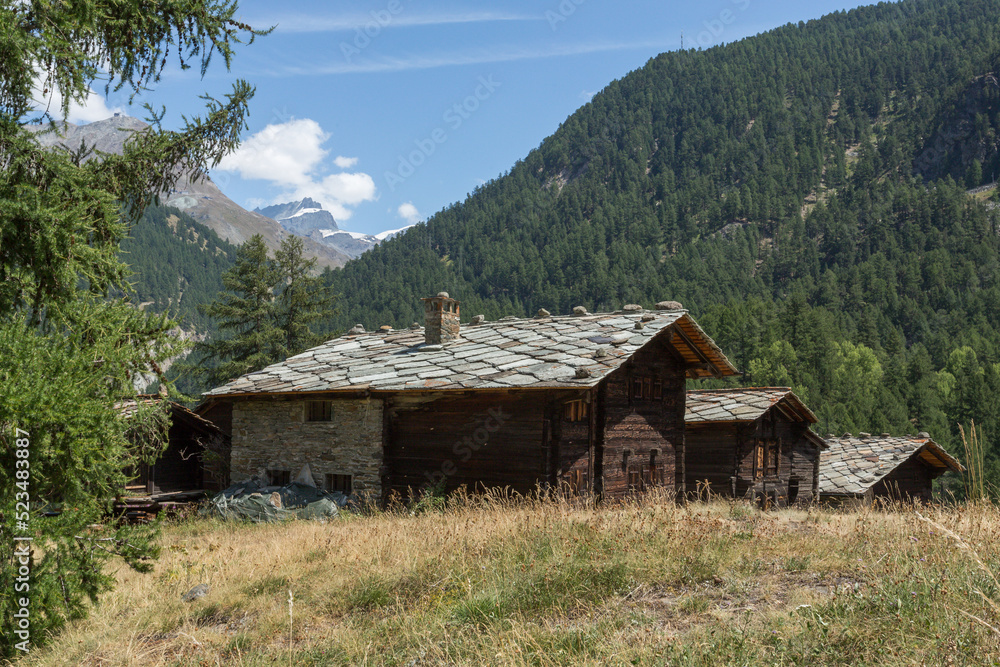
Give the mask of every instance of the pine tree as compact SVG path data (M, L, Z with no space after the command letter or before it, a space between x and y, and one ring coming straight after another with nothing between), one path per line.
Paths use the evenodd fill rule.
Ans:
M214 386L249 372L261 369L279 359L284 345L285 333L276 325L277 315L275 292L282 275L278 268L268 257L267 249L261 236L255 235L238 249L234 266L223 274L223 284L227 291L220 294L217 300L201 309L204 314L216 320L219 336L196 345L193 352L218 363L215 367L201 366L209 383Z
M147 570L156 552L149 527L120 526L105 520L127 480L125 470L143 457L128 436L145 432L143 451L154 456L164 442L163 410L150 406L125 419L120 402L136 400L135 378L179 352L180 342L169 334L172 323L129 304L128 268L120 259L120 245L156 193L167 191L184 172L204 173L236 145L253 90L240 80L224 102L207 98L207 116L189 118L180 131L163 131L154 113L151 130L129 137L123 154L84 161L86 151L43 151L23 125L32 120L65 120L71 102L84 103L98 78L110 89L128 88L136 97L159 80L170 52L207 70L212 53L222 57L228 66L241 36L259 34L235 20L236 2L209 0L187 1L81 0L70 3L27 0L0 3L0 324L0 580L0 658L9 658L53 635L68 619L80 617L114 582L105 569L110 558L119 557L136 569ZM37 86L62 100L61 108L35 112L32 101ZM29 600L30 635L14 621L22 599ZM30 568L30 590L15 591L12 585L22 566ZM14 558L15 537L30 538L30 557ZM58 511L58 517L42 518L42 508Z
M290 236L283 240L274 261L279 277L279 295L275 310L276 326L284 332L284 342L278 352L276 361L296 354L324 342L324 337L313 332L310 325L333 314L329 311L336 299L331 290L318 276L311 275L315 268L316 260L303 258L303 241L300 237Z

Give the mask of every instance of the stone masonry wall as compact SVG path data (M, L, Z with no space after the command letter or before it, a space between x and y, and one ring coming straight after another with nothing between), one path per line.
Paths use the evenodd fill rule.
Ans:
M303 399L235 401L233 409L231 476L233 481L241 481L254 476L263 476L268 469L289 470L293 480L307 462L317 484L323 487L327 474L351 474L354 493L378 497L381 492L379 469L382 463L382 428L383 402L378 399L337 399L332 401L332 420L328 422L307 422L305 418L307 401Z

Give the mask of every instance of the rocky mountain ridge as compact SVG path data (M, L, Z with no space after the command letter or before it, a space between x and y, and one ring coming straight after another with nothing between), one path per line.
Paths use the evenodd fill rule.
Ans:
M272 219L279 223L285 230L331 248L353 259L387 239L395 236L413 225L408 225L399 229L389 230L374 235L340 229L332 214L322 208L322 204L306 196L303 200L277 204L262 208L256 208L253 212Z
M255 234L261 235L272 253L290 232L269 217L244 209L226 196L207 175L196 182L186 173L172 191L160 194L161 204L178 208L214 231L225 240L238 246ZM61 147L75 151L84 142L98 153L121 153L129 132L143 131L149 127L144 121L121 114L117 114L111 118L83 125L60 123L56 125L29 125L25 128L34 133L40 145L47 147ZM351 258L330 245L306 237L304 250L307 256L315 257L320 268L342 266Z

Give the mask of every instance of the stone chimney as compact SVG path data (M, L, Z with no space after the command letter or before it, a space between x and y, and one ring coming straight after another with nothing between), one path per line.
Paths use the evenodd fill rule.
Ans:
M425 305L425 343L436 345L445 344L458 338L460 334L459 302L451 298L447 292L440 292L434 297L421 299Z

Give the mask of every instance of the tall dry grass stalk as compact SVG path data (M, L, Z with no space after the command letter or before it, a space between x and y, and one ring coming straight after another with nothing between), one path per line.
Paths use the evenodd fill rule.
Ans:
M370 665L437 664L461 665L752 664L885 664L885 656L896 655L895 664L936 664L940 655L957 655L956 664L1000 663L1000 647L992 630L1000 616L972 590L1000 600L1000 586L937 529L930 534L908 506L829 511L821 507L763 512L753 504L730 500L677 505L672 494L657 491L604 505L558 493L525 497L503 492L453 495L432 506L342 516L337 521L247 525L200 520L171 523L163 528L163 554L151 576L121 569L117 588L86 619L74 623L49 647L17 667L55 667L69 664L108 667L151 667L204 664L263 665L291 664ZM922 508L924 515L960 534L974 536L982 565L990 569L1000 548L1000 512L994 505L970 504ZM180 601L191 570L212 583L212 594L191 604ZM909 623L907 633L899 633L899 617Z
M984 479L984 453L981 435L977 430L973 419L970 425L970 430L968 439L962 425L959 425L960 432L965 452L966 464L967 469L964 478L966 494L968 499L975 502L982 501L987 497Z
M293 610L294 598L291 588L288 592L289 629L288 658L288 663L290 667L292 664L292 652L293 630Z
M941 533L955 542L956 546L962 551L968 554L978 569L986 575L993 584L996 590L1000 590L1000 581L991 568L987 566L977 551L962 537L938 522L923 516L919 512L915 513L919 519L933 526ZM1000 604L977 587L973 589L986 605L995 617L1000 618ZM977 622L994 633L998 637L1000 637L1000 629L979 616L958 608L959 613ZM971 432L975 434L974 425Z

